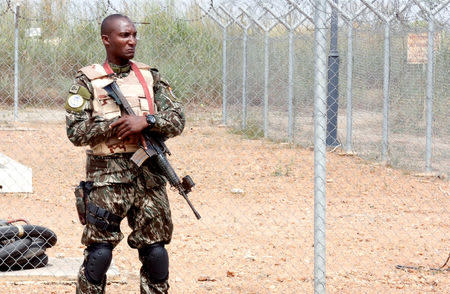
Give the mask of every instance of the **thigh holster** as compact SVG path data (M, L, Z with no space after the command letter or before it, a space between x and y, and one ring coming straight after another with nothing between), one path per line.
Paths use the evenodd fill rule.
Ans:
M86 218L87 222L96 226L99 230L111 232L120 232L120 223L122 219L121 217L91 203L87 203L87 214Z
M74 192L76 201L76 205L77 211L79 218L81 224L84 225L86 224L86 207L89 193L92 188L92 186L93 182L87 181L88 182L82 181L81 181L79 185L76 187Z

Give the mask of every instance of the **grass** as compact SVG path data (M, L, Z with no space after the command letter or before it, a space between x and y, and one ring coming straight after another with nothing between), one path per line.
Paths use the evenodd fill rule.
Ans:
M239 123L239 126L233 126L229 128L229 132L233 134L240 135L246 138L251 139L260 139L264 138L264 131L261 126L261 123L255 120L250 120L249 122L248 120L245 128L239 127L243 124Z

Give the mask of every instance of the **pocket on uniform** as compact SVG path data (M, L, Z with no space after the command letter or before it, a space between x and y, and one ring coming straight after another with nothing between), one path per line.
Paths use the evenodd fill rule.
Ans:
M102 108L102 112L105 114L103 116L107 119L111 119L120 115L120 108L113 98L112 100L109 96L102 97L104 96L100 97L99 96L99 101Z
M145 96L143 97L139 97L139 101L141 110L147 112L149 111L149 106L148 101Z
M106 160L98 159L91 157L87 162L86 170L88 173L93 172L100 170L106 169L108 165L108 164Z

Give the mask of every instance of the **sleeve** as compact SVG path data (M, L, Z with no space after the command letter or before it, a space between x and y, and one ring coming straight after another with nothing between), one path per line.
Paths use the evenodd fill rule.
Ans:
M92 108L93 90L91 82L83 73L79 72L75 77L74 81L69 91L69 95L66 101L65 107L66 111L66 130L69 140L76 146L84 146L89 145L93 146L105 140L113 135L113 133L108 126L116 119L109 120L99 116L92 116Z
M172 89L169 84L160 78L159 73L156 69L151 69L154 80L154 99L158 111L155 115L156 119L156 123L152 130L157 132L168 138L176 136L181 134L185 126L185 116L182 104L175 96L172 91Z

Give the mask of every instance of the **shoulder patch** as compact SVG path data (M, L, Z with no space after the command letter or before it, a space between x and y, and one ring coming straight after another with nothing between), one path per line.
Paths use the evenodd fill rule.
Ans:
M76 94L77 95L73 95L69 96L69 97L67 101L68 105L72 108L78 108L83 105L84 101L84 100L81 96Z
M169 93L175 101L176 99L177 101L177 98L174 94L171 86L169 84L167 88Z
M89 100L91 96L92 96L90 91L86 88L84 86L80 86L76 94L78 94L82 97L87 100Z
M65 105L65 109L68 110L76 112L81 112L83 109L86 102L86 99L78 94L73 94L75 95L70 95L66 101Z
M74 83L69 90L69 93L73 94L77 94L84 98L88 100L92 96L90 91L85 87L81 85Z
M74 86L73 84L69 90L69 93L76 94L77 94L80 87L80 85L74 84Z
M170 103L173 105L174 105L174 102L178 102L178 99L173 92L173 90L171 86L166 82L164 81L160 81L161 86L162 85L164 96L168 101Z

